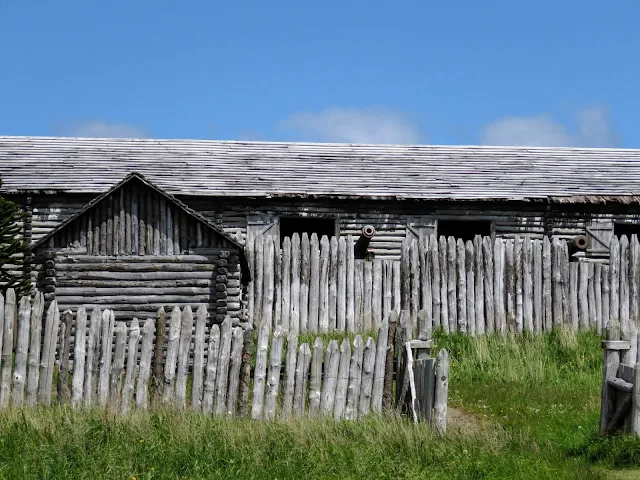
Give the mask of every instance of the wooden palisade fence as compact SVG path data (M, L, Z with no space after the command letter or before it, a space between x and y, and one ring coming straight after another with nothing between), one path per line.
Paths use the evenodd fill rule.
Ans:
M352 236L329 239L296 235L283 240L282 246L272 237L258 235L247 251L253 271L253 279L248 288L248 320L257 325L265 321L286 331L337 331L359 332L379 328L381 321L393 310L408 310L414 330L429 332L440 326L446 332L460 331L471 335L496 332L541 332L562 325L575 329L593 329L602 334L610 318L640 324L640 245L637 236L611 239L609 262L571 261L567 241L518 237L512 239L477 237L472 241L430 236L422 242L414 240L403 243L401 260L355 260L353 252L354 242ZM417 317L420 310L426 312L422 318Z
M341 419L354 419L372 413L387 411L393 407L391 400L397 314L382 322L378 330L377 341L356 335L353 342L330 340L326 346L320 337L311 345L298 342L297 332L286 333L278 326L271 335L268 323L263 323L258 333L253 376L251 372L251 353L252 331L232 326L231 318L208 327L206 307L202 306L194 314L190 306L173 308L167 319L162 308L155 319L147 319L142 325L134 318L128 327L124 321L116 322L112 311L96 309L89 315L82 306L75 314L70 311L60 313L54 300L45 313L43 295L39 293L33 301L24 296L17 304L13 290L9 290L5 298L0 294L0 310L3 314L0 324L0 407L58 403L70 403L73 407L106 408L111 411L125 413L133 409L143 410L160 405L206 412L219 415L249 415L255 419L266 419L326 415ZM412 384L411 411L418 411L418 398L424 398L421 418L430 420L440 432L446 428L447 389L438 388L434 377L423 383L431 391L417 395L415 389L416 380L412 376L403 383ZM448 362L439 361L439 375L448 376ZM406 344L409 328L400 328Z

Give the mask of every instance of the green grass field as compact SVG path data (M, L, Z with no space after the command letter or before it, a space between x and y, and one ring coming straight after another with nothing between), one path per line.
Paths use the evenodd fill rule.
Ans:
M449 432L445 438L436 437L423 425L416 426L397 418L371 418L356 422L305 419L285 422L257 422L244 419L219 419L198 414L164 411L113 418L100 412L75 412L62 407L0 412L0 478L89 478L112 479L208 478L261 479L316 478L350 479L373 478L477 479L612 479L640 478L640 443L636 438L620 437L602 439L597 436L602 353L597 335L557 333L513 338L485 337L474 339L458 335L435 335L438 347L446 347L452 355Z

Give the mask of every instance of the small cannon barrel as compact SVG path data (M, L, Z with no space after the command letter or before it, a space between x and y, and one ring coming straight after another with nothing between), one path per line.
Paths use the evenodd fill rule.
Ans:
M584 235L579 235L570 240L568 247L569 247L569 254L571 255L577 252L586 250L588 246L588 238Z
M361 234L358 239L354 247L354 254L355 258L359 259L363 259L367 257L369 244L376 232L374 227L370 225L367 225L363 227Z

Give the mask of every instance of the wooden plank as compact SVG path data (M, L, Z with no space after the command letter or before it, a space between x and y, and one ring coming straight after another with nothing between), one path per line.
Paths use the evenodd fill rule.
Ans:
M535 332L542 332L544 320L543 301L543 293L542 254L542 242L539 240L534 240L533 243L533 323Z
M415 239L411 241L409 248L410 261L409 265L410 287L409 309L411 322L415 329L417 329L417 316L420 309L421 302L420 299L421 285L420 278L421 274L420 267L420 254L418 242Z
M494 254L490 237L485 237L483 240L484 274L484 294L483 302L485 305L485 332L490 333L494 332L496 323L495 315L494 278Z
M54 368L56 348L60 319L58 307L56 300L52 300L47 312L40 369L38 392L38 403L45 405L49 405L51 401L51 392ZM11 294L12 290L7 290L7 301L11 302ZM7 304L5 301L5 322L7 315ZM3 345L3 359L5 350Z
M507 320L506 316L505 291L505 242L499 239L495 239L493 252L494 258L494 274L493 278L494 282L493 290L494 296L495 331L501 334L505 334Z
M364 350L362 369L362 379L358 411L360 417L369 414L371 407L371 403L373 395L373 387L376 356L376 344L372 337L368 337Z
M441 278L440 257L438 247L438 241L435 235L430 235L428 247L431 267L432 277L431 287L432 292L431 297L433 305L432 318L432 327L434 330L441 326L441 304L440 287Z
M579 280L578 291L579 300L578 304L579 308L579 329L583 330L587 330L589 326L588 292L588 264L583 262L578 262L578 273Z
M383 385L382 404L382 408L389 411L392 407L392 395L394 371L394 364L396 336L396 332L398 324L398 311L392 311L389 316L388 334L387 341L387 346L385 359L384 380Z
M608 265L602 265L602 282L601 286L602 292L602 329L599 333L604 334L610 319L610 269Z
M544 237L542 243L542 261L543 289L543 330L550 332L553 327L553 308L552 285L553 280L552 271L552 260L551 243L548 237Z
M594 278L595 306L595 318L596 323L595 328L599 335L602 331L603 318L602 291L602 271L603 273L602 265L598 263L594 265Z
M287 337L287 348L285 362L286 383L285 383L282 407L282 416L285 418L290 417L292 413L295 384L296 356L298 348L298 339L297 332L291 331Z
M97 398L98 381L100 374L101 340L101 333L102 313L99 307L95 307L92 312L90 318L89 333L87 343L85 374L83 393L83 402L85 407L91 407Z
M619 325L620 317L620 297L619 293L620 281L620 245L618 240L615 236L611 238L610 251L609 280L609 294L610 302L608 323L614 320Z
M263 418L264 402L266 378L268 357L269 327L265 322L260 326L256 354L256 360L254 372L253 402L251 416L255 419L259 419Z
M630 331L631 333L630 323L629 306L630 308L629 289L629 280L628 276L629 272L629 243L627 235L620 237L620 265L619 272L620 276L619 283L619 292L620 298L619 307L620 311L619 315L621 332L622 338L626 339L630 338Z
M394 261L392 264L392 279L393 285L392 292L392 306L393 310L399 311L400 307L401 299L401 289L400 262Z
M467 295L466 272L466 250L465 245L462 239L458 238L456 244L456 252L457 256L456 260L457 276L457 327L456 331L463 333L468 333L467 306Z
M506 299L506 320L507 330L510 332L516 332L517 330L516 326L515 297L516 284L515 265L514 240L508 238L505 242L505 279L506 283L505 287Z
M291 284L290 301L291 305L290 322L290 331L298 332L300 329L300 241L299 236L297 233L292 236L291 245Z
M15 363L13 377L13 385L11 398L13 407L21 407L24 402L24 394L26 382L28 351L31 316L31 306L30 297L25 296L20 299L18 310L18 326L16 347L16 351L14 361Z
M355 336L353 346L349 372L349 380L347 392L347 402L345 410L345 419L350 420L356 419L358 415L358 409L360 398L360 394L362 378L362 366L364 350L363 340L360 334Z
M383 268L382 262L378 260L379 261L373 261L372 307L372 329L378 329L382 322L382 314L383 310L382 303Z
M441 316L440 323L444 333L449 333L450 329L449 314L449 304L447 290L448 292L448 272L447 245L447 239L442 235L439 239L440 280L440 294Z
M264 246L265 240L261 232L255 236L254 244L255 252L255 273L253 278L254 292L254 318L252 324L257 329L261 324L263 313L264 300L263 296L264 280Z
M242 360L243 340L243 329L240 327L235 327L232 332L232 341L230 362L228 391L227 398L227 406L226 413L230 416L235 416L237 412L239 391L240 373Z
M578 302L579 304L578 282L579 278L578 269L579 268L578 263L574 262L569 264L570 274L569 288L570 294L570 303L569 307L572 330L577 331L579 327L579 309Z
M387 318L387 317L391 311L393 303L393 262L389 260L381 260L383 271L383 307L382 305L383 313L382 311L383 318Z
M168 333L166 352L164 375L165 379L164 383L165 385L163 398L165 402L170 403L174 401L175 395L176 371L176 367L178 356L178 351L180 338L181 324L181 313L178 306L173 308L170 319L169 334Z
M136 389L136 407L141 410L146 410L148 406L149 379L151 374L151 365L153 353L153 339L155 331L155 323L154 319L150 318L145 321L142 331L142 343L140 357L140 366Z
M372 295L373 295L373 261L364 261L363 264L364 269L363 276L363 287L362 291L363 295L363 301L362 330L370 332L373 327Z
M338 370L338 379L336 389L334 407L334 417L341 420L344 416L347 399L347 391L349 379L349 371L351 356L351 346L349 340L345 337L340 346L340 358Z
M328 345L324 363L324 373L322 385L320 411L324 416L332 414L334 405L340 355L338 344L336 340L331 340Z
M274 248L274 241L273 237L267 236L264 239L263 249L264 247L263 262L264 271L263 276L264 285L263 290L263 302L261 312L262 316L259 324L266 323L270 331L273 327L274 313L274 258L275 253Z
M522 333L524 327L523 314L523 288L522 265L522 243L520 238L517 235L514 240L514 246L515 290L515 332Z
M384 387L385 365L388 349L388 341L389 321L386 316L378 330L374 368L371 402L371 410L379 413L382 409L382 400Z
M218 362L216 372L216 389L215 414L222 415L225 411L227 404L227 396L229 372L232 338L232 327L230 317L226 317L221 326L220 331L220 342ZM264 328L268 328L265 324Z
M426 319L426 323L425 328L432 332L433 328L433 313L432 290L432 268L430 254L428 246L428 238L423 238L418 243L418 252L420 264L420 274L418 279L420 292L420 308L418 309L425 311ZM380 322L373 327L378 328L380 324Z
M448 272L447 285L448 313L449 321L449 332L456 332L458 323L457 300L456 290L457 284L457 253L456 242L453 236L447 237L447 268Z
M411 264L410 241L408 238L402 242L401 247L400 272L401 284L401 288L400 309L410 311L410 306L411 288L410 281L411 283L410 274Z
M328 280L329 284L328 289L328 330L332 331L337 329L337 315L338 307L337 303L338 295L338 243L337 237L333 236L330 241L329 267L328 276Z
M474 239L473 245L474 253L475 285L474 300L475 306L476 322L475 333L481 335L485 333L486 327L484 292L484 266L483 243L482 237L478 235Z
M271 342L269 368L268 374L267 389L264 411L264 419L274 419L276 414L276 409L279 392L280 381L282 362L282 354L285 332L281 327L276 327Z
M293 413L298 416L303 416L305 411L305 402L307 390L307 382L309 371L311 356L311 352L308 343L303 343L299 348L296 366L295 385L293 403Z
M554 326L560 326L565 324L565 316L563 299L562 250L561 241L555 238L552 244L552 256L553 260L552 264L553 286L553 322Z
M320 248L317 233L312 233L310 241L310 253L309 286L309 305L308 328L310 332L318 332L319 320L320 286Z
M347 307L346 298L346 288L347 282L346 269L347 259L346 240L344 237L340 237L338 241L337 279L337 331L346 331L346 311Z
M44 307L44 298L42 293L38 292L35 297L31 311L31 325L30 330L31 334L29 350L27 389L27 405L32 406L37 403L37 396L39 380L42 339L42 331ZM0 293L0 319L4 310L4 304L3 297Z
M587 265L588 287L587 285L588 293L588 324L590 329L596 329L596 318L595 295L595 286L594 282L595 278L595 265L592 263L588 263Z
M83 398L83 389L85 378L86 340L86 326L87 316L85 308L82 306L78 308L76 315L76 324L73 366L72 389L71 403L73 407L78 407L82 404ZM89 388L91 384L89 382L86 387Z
M282 325L282 252L277 238L272 236L272 241L274 252L274 258L273 281L274 285L273 304L273 311L272 328L278 325ZM227 282L228 287L231 287L230 282Z
M364 322L363 319L364 295L363 288L364 290L364 265L365 261L359 259L354 262L354 283L355 323L354 321L355 326L353 331L362 331Z
M465 244L465 260L466 282L466 305L467 327L467 333L472 336L476 334L476 325L475 282L475 263L474 246L472 241L468 240Z
M632 235L629 250L629 280L630 284L629 288L630 308L630 322L637 327L640 327L640 285L639 281L640 273L640 243L637 235Z
M205 336L207 317L207 308L201 304L196 313L196 321L194 337L193 358L193 369L191 399L191 408L197 410L201 410L202 408L205 360Z
M346 326L348 332L356 332L355 317L355 277L354 272L355 268L354 249L354 241L352 236L348 234L346 242L346 300L347 304L346 311Z
M447 417L448 393L449 361L449 356L447 350L441 349L436 358L435 371L436 372L433 421L435 430L440 434L446 433Z
M138 346L140 339L140 330L138 318L134 318L129 328L129 333L127 353L124 385L122 393L122 400L121 409L123 414L127 414L130 410L135 388L138 358ZM134 225L137 227L137 220Z
M314 342L312 353L310 370L309 393L309 416L317 416L320 412L321 397L322 377L323 355L324 351L324 345L321 338L317 337Z
M281 280L282 284L281 288L282 296L281 319L281 324L284 331L288 332L290 328L291 314L291 241L289 237L285 237L282 246L282 275Z
M300 284L300 331L307 331L309 328L308 318L309 320L309 298L311 261L310 258L310 244L308 234L304 232L301 239Z
M204 381L203 392L202 410L207 413L209 413L213 410L216 381L219 348L220 344L220 328L217 324L213 324L210 329L208 346L207 351L206 376Z
M254 315L256 298L254 293L255 289L256 267L254 236L250 236L246 239L245 248L245 255L251 275L251 280L247 287L247 319L249 324L253 327L254 323L255 313ZM289 246L289 254L290 252L290 242L288 236L285 240Z
M615 411L616 404L614 395L607 383L608 379L613 378L617 376L618 369L620 362L620 354L618 350L604 349L604 362L601 395L600 428L600 434L603 435L606 431L607 426ZM616 341L620 339L620 330L618 322L616 318L612 318L608 323L606 331L606 338L610 341ZM611 243L618 243L614 236Z
M534 332L533 311L533 280L532 276L533 256L533 247L531 239L528 237L524 237L522 245L522 303L523 325L523 330L530 332Z
M110 408L114 411L121 405L122 383L122 377L125 361L127 333L127 328L125 322L117 322L114 327L115 340L115 344L112 362L110 366L110 373L109 388L108 403Z
M164 352L166 336L166 314L163 306L157 310L155 321L156 336L152 361L152 370L151 399L154 404L158 404L164 393L164 367L165 363Z
M14 326L16 315L16 298L14 289L7 289L4 307L4 323L2 343L2 367L0 375L0 409L8 409L11 392L11 374L13 359Z

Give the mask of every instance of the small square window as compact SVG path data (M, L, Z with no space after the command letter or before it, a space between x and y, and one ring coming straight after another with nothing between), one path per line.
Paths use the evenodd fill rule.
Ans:
M310 236L316 232L319 240L325 235L330 238L336 235L336 219L330 218L304 217L280 217L280 235L281 241L286 237L290 237L295 233L301 234L306 232Z
M491 222L484 220L438 220L437 231L439 236L443 236L447 237L452 236L457 239L461 239L464 241L473 240L476 235L487 236L491 236Z

